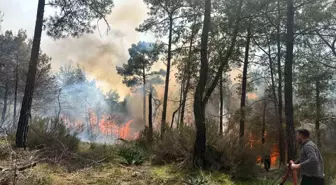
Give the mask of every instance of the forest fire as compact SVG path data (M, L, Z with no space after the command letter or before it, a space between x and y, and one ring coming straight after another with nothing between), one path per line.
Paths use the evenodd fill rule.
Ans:
M102 135L100 136L110 136L114 138L119 138L125 140L130 140L137 139L139 136L139 131L134 130L132 126L134 123L135 125L135 120L129 120L125 121L125 118L121 119L116 118L112 118L109 116L104 115L100 116L96 116L98 115L92 111L88 110L87 124L85 124L85 121L79 121L77 120L73 121L67 118L67 116L62 116L62 119L66 127L71 130L78 133L82 133L86 131L89 137ZM87 125L87 127L84 126Z
M278 144L274 144L271 149L270 152L271 167L277 166L276 165L280 154L279 153L279 151ZM261 160L263 160L262 156L258 156L256 160L256 163L260 163L264 162Z
M278 144L273 144L270 150L269 156L271 161L271 167L277 166L276 165L277 163L280 155L279 150ZM249 136L249 143L248 143L250 148L254 148L256 144L262 145L261 141L254 139L254 137L251 133ZM261 155L257 157L256 162L257 163L262 163L263 157ZM266 138L266 134L265 132L265 136Z

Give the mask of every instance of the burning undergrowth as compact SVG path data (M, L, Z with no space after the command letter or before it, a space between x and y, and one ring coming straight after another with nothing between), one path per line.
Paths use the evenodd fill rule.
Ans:
M74 134L76 133L81 140L86 142L105 143L112 144L118 139L130 140L137 138L144 126L143 122L129 111L130 101L129 102L130 96L128 96L121 101L117 91L111 91L107 93L102 92L102 90L96 86L96 82L87 79L83 69L78 66L74 68L70 66L61 68L57 76L59 83L58 97L56 102L57 106L56 111L57 116L61 119L67 128Z

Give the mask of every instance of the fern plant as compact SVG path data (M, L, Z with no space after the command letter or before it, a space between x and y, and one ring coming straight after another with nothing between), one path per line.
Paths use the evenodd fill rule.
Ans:
M210 182L209 181L211 175L206 175L201 171L195 175L188 175L188 183L194 185L206 185Z
M121 148L119 151L119 156L123 158L125 160L125 164L128 165L140 165L144 162L145 158L141 151L139 149L131 148Z

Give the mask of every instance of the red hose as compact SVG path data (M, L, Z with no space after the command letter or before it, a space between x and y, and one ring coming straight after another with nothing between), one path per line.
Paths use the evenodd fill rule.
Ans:
M297 171L295 170L293 170L293 184L296 185L297 185Z
M288 178L291 172L292 172L293 182L294 185L297 185L297 171L295 170L291 170L291 166L289 164L286 172L286 173L281 182L280 185L284 185Z

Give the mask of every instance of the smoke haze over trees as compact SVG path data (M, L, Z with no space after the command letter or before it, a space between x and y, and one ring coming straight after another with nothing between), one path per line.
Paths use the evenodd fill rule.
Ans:
M297 158L299 146L295 140L295 129L306 128L311 131L312 139L326 156L335 156L335 120L336 20L336 2L329 0L290 0L286 1L274 0L142 0L88 0L29 0L35 16L27 17L28 25L16 17L24 14L20 6L15 16L9 2L0 2L0 132L14 137L17 148L31 147L39 134L52 137L47 142L56 141L58 147L63 145L54 138L76 138L83 143L90 143L90 150L94 148L94 143L125 144L117 153L125 158L127 164L141 164L145 159L155 164L171 163L183 167L220 171L240 179L257 179L265 174L254 172L267 156L271 159L271 171L284 168L286 163ZM51 146L47 143L40 143L39 147ZM249 175L248 166L252 169ZM1 5L8 8L1 9Z

